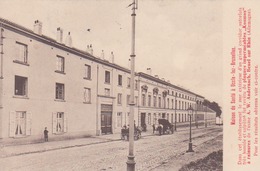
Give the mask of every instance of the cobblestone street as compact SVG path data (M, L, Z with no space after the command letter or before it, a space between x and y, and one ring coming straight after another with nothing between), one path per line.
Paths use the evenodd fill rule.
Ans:
M95 170L99 171L104 170L117 170L119 171L126 170L126 163L128 151L128 141L108 141L101 143L95 143L87 145L64 148L38 153L31 153L20 155L0 158L0 170L91 170ZM189 133L188 129L182 130L170 135L156 136L158 135L150 136L146 136L135 142L135 152L136 170L140 170L144 171L149 170L178 170L183 165L200 158L218 149L222 149L222 143L214 144L215 140L222 142L222 127L212 126L211 127L205 128L194 129L192 133L194 153L186 153L188 146L188 141ZM38 146L45 145L45 143L38 144ZM34 144L30 146L34 149ZM54 142L58 144L63 142Z

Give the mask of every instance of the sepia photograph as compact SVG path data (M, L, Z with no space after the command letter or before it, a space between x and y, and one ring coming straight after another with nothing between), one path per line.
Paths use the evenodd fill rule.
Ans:
M229 163L229 157L235 159L238 166L254 163L253 158L258 156L258 115L256 111L258 102L258 83L258 61L254 58L256 43L250 38L258 33L251 31L251 15L252 17L252 30L257 28L256 15L250 6L239 6L233 7L231 1L219 0L0 0L0 170L6 171L13 170L45 170L128 171L217 171L230 170L223 167L225 148L228 152L225 162ZM243 126L255 132L245 134L247 140L243 135ZM233 144L228 141L237 136L241 143ZM223 132L227 140L223 141ZM249 92L252 86L252 96ZM253 119L253 109L256 113ZM239 128L242 132L239 138ZM252 144L252 157L250 151Z

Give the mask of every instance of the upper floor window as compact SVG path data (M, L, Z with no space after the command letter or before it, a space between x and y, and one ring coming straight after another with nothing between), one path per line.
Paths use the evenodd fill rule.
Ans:
M91 89L89 88L84 88L84 102L86 103L90 103L91 101Z
M167 98L167 108L170 108L169 98Z
M148 106L151 107L151 95L148 95Z
M135 80L135 90L138 90L138 80Z
M106 88L105 89L105 96L110 96L110 89Z
M156 107L157 105L157 97L155 96L153 96L153 106Z
M127 105L129 105L130 101L130 95L127 95Z
M161 105L161 97L158 97L158 106L160 109Z
M122 86L122 75L118 75L118 85L121 86Z
M130 85L130 80L131 80L128 76L127 81L127 86L129 89Z
M86 65L85 63L85 71L84 78L87 79L91 79L91 66L90 65Z
M26 77L16 76L15 77L15 87L14 94L18 96L27 96L27 83L28 85L27 79Z
M142 94L142 106L146 106L146 95L144 94Z
M163 104L163 108L166 108L166 98L164 96L162 100L163 102L162 101Z
M25 44L19 43L21 42L16 42L17 52L16 57L15 55L16 60L20 62L27 63L28 61L27 62L28 58L28 46Z
M138 96L135 96L135 105L138 106Z
M122 103L122 94L120 93L118 93L118 101L117 99L118 103L119 104L121 105Z
M57 55L56 62L56 71L63 72L65 71L65 61L64 57L58 56Z
M56 99L64 100L64 99L65 95L64 97L65 93L64 84L58 83L56 83L56 91L55 95Z
M109 71L105 71L105 83L110 83L110 72Z

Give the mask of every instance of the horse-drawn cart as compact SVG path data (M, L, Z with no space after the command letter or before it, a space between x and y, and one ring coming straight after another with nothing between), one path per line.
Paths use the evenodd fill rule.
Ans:
M160 125L153 125L153 132L156 133L158 132L159 135L169 134L173 134L174 130L173 129L173 124L171 124L168 120L164 119L158 119L158 124Z

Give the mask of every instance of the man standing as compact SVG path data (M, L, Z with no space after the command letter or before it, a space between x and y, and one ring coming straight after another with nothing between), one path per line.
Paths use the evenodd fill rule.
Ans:
M48 132L47 127L45 127L44 134L44 139L46 143L48 140Z

